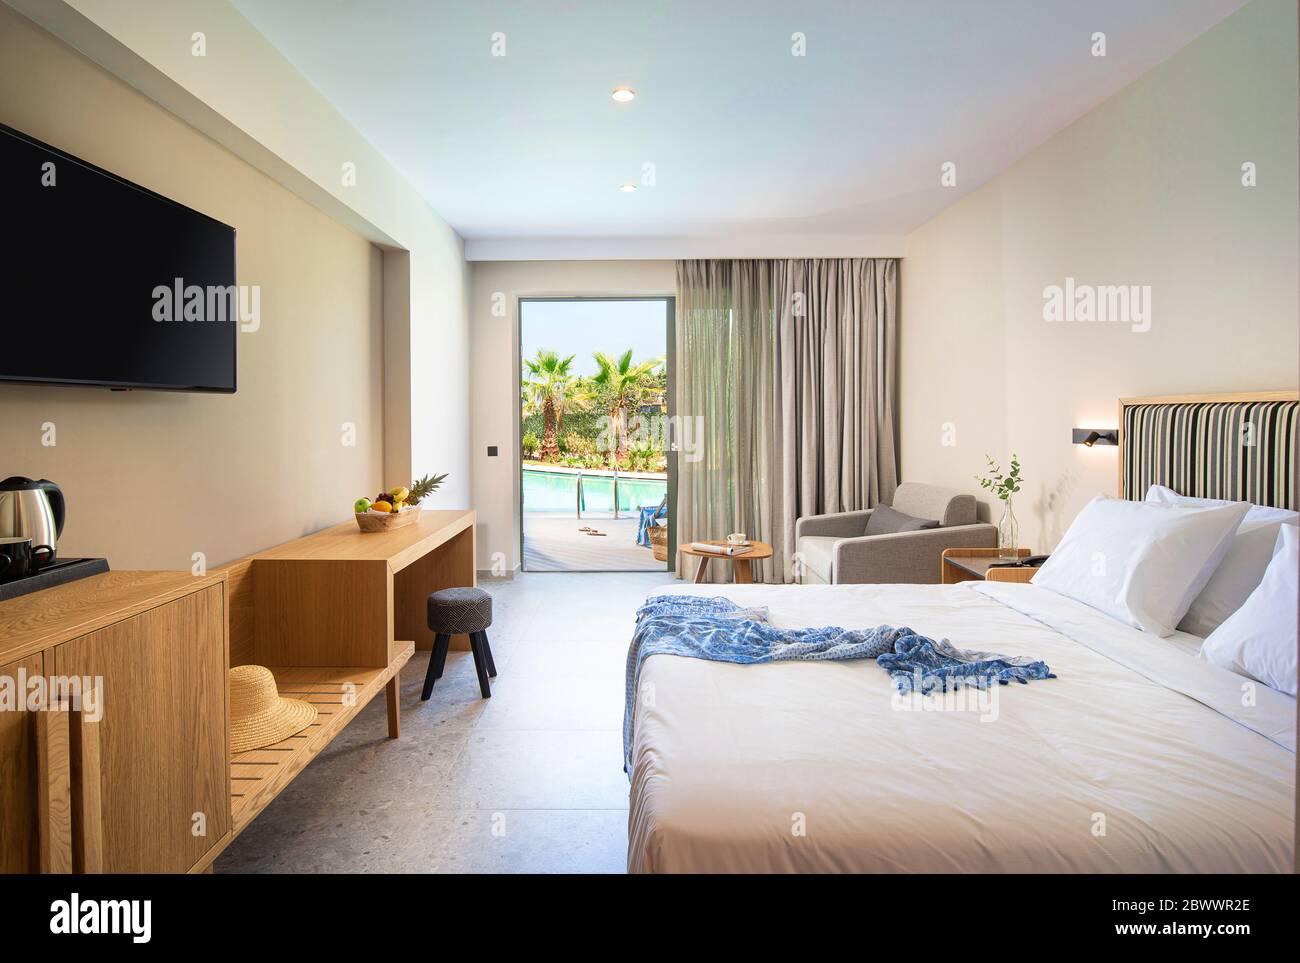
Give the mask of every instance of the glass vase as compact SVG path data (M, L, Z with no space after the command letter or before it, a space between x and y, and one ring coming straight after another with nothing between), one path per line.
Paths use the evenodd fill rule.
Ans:
M1005 502L1004 513L998 525L998 554L1001 559L1014 559L1018 557L1018 524L1014 515L1012 502L1009 497Z

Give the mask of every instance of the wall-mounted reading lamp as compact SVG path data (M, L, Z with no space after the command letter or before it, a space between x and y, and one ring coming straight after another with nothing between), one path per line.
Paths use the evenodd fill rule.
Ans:
M1095 445L1118 446L1117 430L1074 428L1072 432L1072 443L1081 444L1087 447L1091 447Z

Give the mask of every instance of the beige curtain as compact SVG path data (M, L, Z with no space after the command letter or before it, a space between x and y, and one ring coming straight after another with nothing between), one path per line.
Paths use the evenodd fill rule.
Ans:
M890 499L897 484L896 413L897 385L897 259L797 259L793 260L694 260L677 262L676 378L678 414L684 421L679 435L677 525L679 544L740 531L773 545L773 559L760 565L762 581L790 582L796 520L799 516L864 508ZM712 578L729 577L729 566L711 565Z

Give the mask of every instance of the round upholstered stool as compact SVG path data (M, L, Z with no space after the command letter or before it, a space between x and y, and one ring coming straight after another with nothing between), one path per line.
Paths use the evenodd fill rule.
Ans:
M455 634L465 634L469 637L482 697L491 697L489 678L497 675L486 632L492 621L491 595L482 589L468 587L443 589L430 595L427 604L428 627L435 635L435 644L431 655L422 693L422 700L429 700L436 680L442 676L451 636Z

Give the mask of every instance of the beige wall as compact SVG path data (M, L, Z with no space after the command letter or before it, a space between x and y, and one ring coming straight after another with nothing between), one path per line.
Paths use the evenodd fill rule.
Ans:
M519 454L517 443L519 414L518 339L518 298L532 296L674 295L675 291L674 261L480 261L471 263L471 330L473 503L478 513L478 567L489 572L497 562L512 571L519 568L518 486ZM501 455L488 458L485 449L495 444ZM500 313L494 313L494 304L501 304Z
M339 223L386 249L398 249L400 262L384 271L385 370L390 384L385 397L384 477L389 485L429 472L451 473L444 486L428 503L436 507L465 507L470 501L468 275L461 239L401 173L227 0L5 0L78 50ZM196 29L208 40L204 57L193 56L189 39ZM341 172L344 162L355 166L355 182L344 182Z
M238 282L261 285L262 328L238 336L238 393L218 395L148 392L113 393L102 389L0 385L0 472L49 477L62 485L69 503L68 524L59 548L63 554L106 555L115 568L189 568L194 551L215 564L320 528L345 517L354 498L380 488L383 419L382 262L379 250L7 8L0 5L0 121L232 225L238 229ZM341 444L341 424L356 424L356 447ZM41 446L44 422L56 425L56 446ZM25 338L53 332L29 318Z
M1296 5L1288 0L1256 0L910 236L902 269L902 476L974 491L984 452L1021 454L1027 483L1016 504L1024 544L1043 552L1053 547L1080 507L1097 492L1116 492L1116 450L1071 445L1071 427L1115 427L1118 397L1160 393L1294 388L1298 382L1300 300L1297 296L1298 205ZM1151 285L1151 330L1113 323L1044 322L1043 289L1069 276L1081 283ZM1257 165L1258 187L1241 186L1241 164ZM951 422L957 444L945 447L941 428Z
M903 480L941 483L966 491L973 483L971 473L983 463L971 459L986 449L994 453L1005 449L1006 408L1003 305L1001 284L1000 189L997 181L947 210L908 239L907 255L900 266L900 451ZM980 517L988 515L988 505L983 505Z

